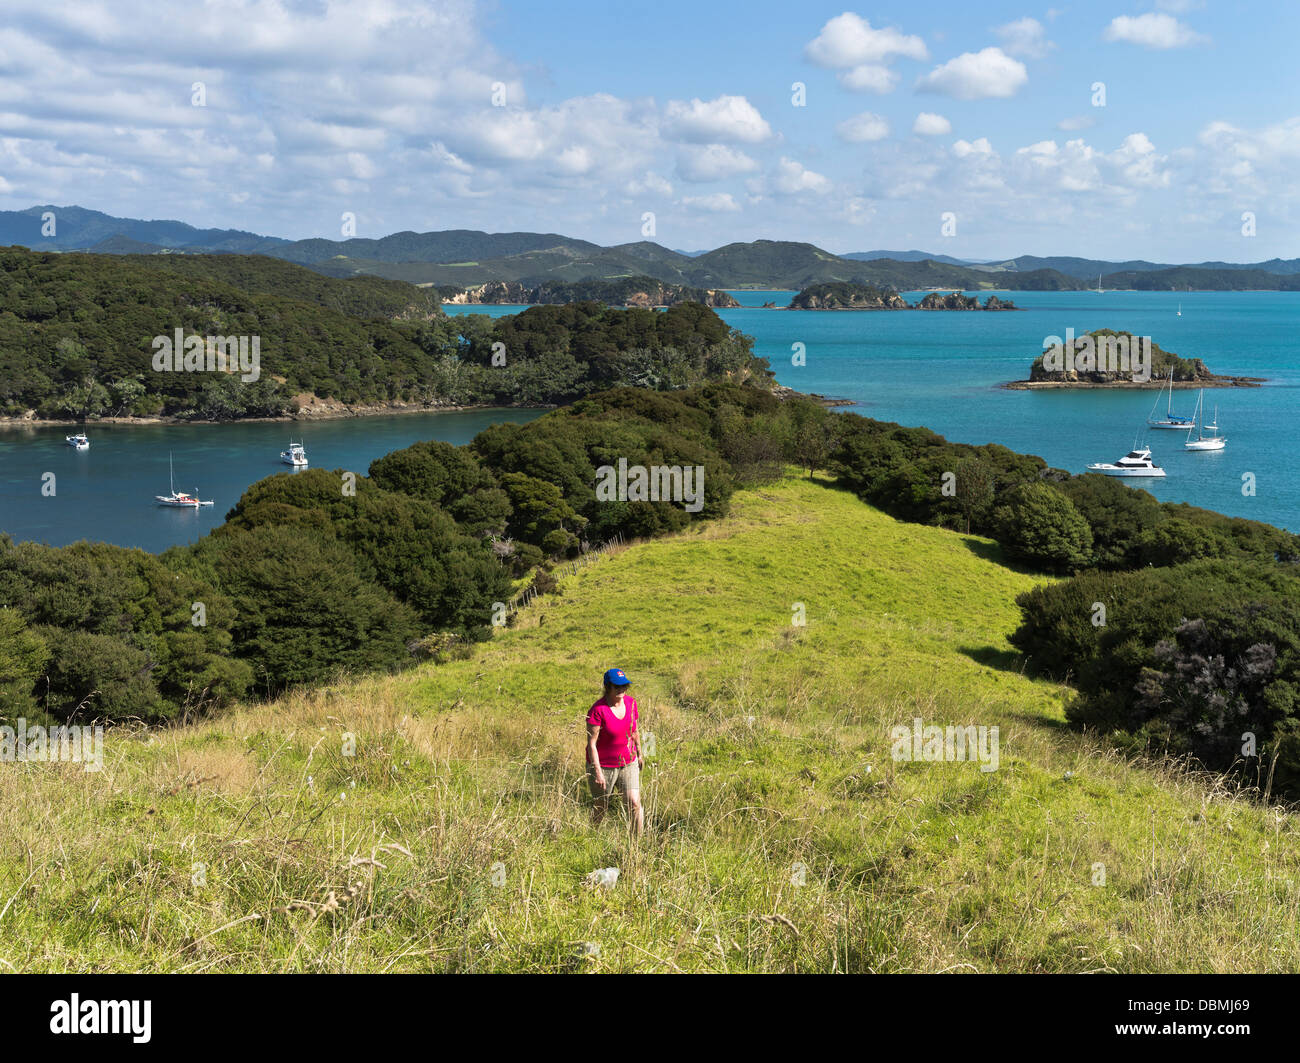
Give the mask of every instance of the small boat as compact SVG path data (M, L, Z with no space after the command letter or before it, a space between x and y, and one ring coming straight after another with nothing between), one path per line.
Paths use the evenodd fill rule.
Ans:
M286 464L297 467L304 467L308 465L308 460L302 443L295 443L291 442L287 450L280 452L281 461Z
M1185 449L1198 452L1219 451L1225 449L1227 438L1218 435L1217 414L1217 406L1215 410L1214 422L1209 425L1203 424L1203 389L1199 395L1195 417L1197 424L1197 437L1194 441L1190 430L1187 439L1184 444ZM1207 437L1204 433L1207 428L1213 433Z
M1136 448L1113 463L1094 463L1087 466L1088 471L1119 477L1165 477L1166 471L1154 464L1150 449L1146 448Z
M1098 284L1095 293L1098 294L1104 294L1104 290L1102 287L1102 273L1099 272L1098 280Z
M1177 316L1181 317L1181 303L1179 303L1176 315Z
M1158 406L1158 397L1147 419L1148 426L1152 428L1187 431L1194 427L1194 420L1178 417L1172 414L1172 400L1173 368L1171 367L1170 373L1166 414L1164 418L1158 418L1155 413Z
M90 446L88 438L83 432L82 434L70 435L65 437L67 445L71 446L75 449L80 450L88 450Z
M171 456L169 453L169 478L171 493L166 496L155 496L158 504L165 506L187 508L196 508L213 505L214 501L201 501L195 496L182 492L177 492L174 487L174 469Z

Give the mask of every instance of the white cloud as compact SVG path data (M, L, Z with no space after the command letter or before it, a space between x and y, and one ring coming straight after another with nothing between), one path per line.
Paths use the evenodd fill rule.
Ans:
M852 91L876 93L882 95L892 92L899 80L899 74L888 67L874 64L863 64L838 74L838 80L843 87Z
M1106 41L1133 43L1152 49L1162 50L1189 46L1207 40L1203 36L1193 31L1171 15L1160 13L1148 13L1137 16L1119 16L1113 19L1103 34Z
M752 172L758 169L758 164L751 158L739 150L720 144L685 146L679 151L677 161L677 172L684 180L697 183L714 181Z
M944 116L929 112L922 112L917 115L912 128L913 133L922 136L938 136L950 134L952 130L951 122Z
M1096 118L1090 115L1083 115L1081 116L1073 116L1063 119L1057 123L1057 128L1063 131L1077 131L1090 128L1096 124Z
M737 212L742 210L730 193L716 193L706 196L686 196L680 201L682 205L704 211L717 213L726 212Z
M665 197L672 197L674 190L670 181L655 172L648 170L640 177L629 180L625 187L626 193L631 196L655 195Z
M832 184L828 178L805 168L795 160L785 157L781 157L773 183L778 192L789 195L805 192L823 194L831 190Z
M905 34L894 28L873 28L867 20L852 12L846 12L827 21L816 38L805 47L805 56L817 65L835 69L879 63L897 56L920 60L928 58L926 46L920 37Z
M1164 188L1170 185L1170 173L1163 168L1165 157L1157 154L1153 142L1141 132L1128 135L1118 149L1109 155L1109 160L1121 169L1129 185L1153 188Z
M666 131L679 140L696 143L757 143L769 139L772 134L771 127L758 111L744 96L722 95L711 101L693 99L688 103L681 101L670 101L665 110Z
M1043 58L1056 46L1046 39L1045 30L1042 24L1032 17L1025 17L1001 26L995 31L1002 40L1004 49L1010 55L1020 55L1034 59Z
M888 136L890 131L888 122L882 116L869 112L863 112L838 124L835 130L841 139L850 143L859 143L879 141Z
M960 158L964 158L971 155L994 155L990 141L986 138L982 137L972 142L961 139L957 140L952 146L953 154Z
M1027 83L1028 77L1025 66L996 47L987 47L977 53L965 53L937 67L918 81L918 91L939 93L959 99L1003 98L1012 96Z

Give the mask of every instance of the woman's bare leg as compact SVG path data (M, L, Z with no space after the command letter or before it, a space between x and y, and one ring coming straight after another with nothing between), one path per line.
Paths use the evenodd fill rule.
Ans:
M642 833L644 825L644 814L639 791L630 791L625 794L631 818L633 833L639 837Z

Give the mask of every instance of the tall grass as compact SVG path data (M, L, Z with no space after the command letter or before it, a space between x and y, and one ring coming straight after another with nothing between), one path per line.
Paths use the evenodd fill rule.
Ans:
M470 658L385 678L355 678L182 729L110 734L103 772L39 763L0 765L0 966L27 971L1243 971L1300 969L1295 928L1300 870L1293 816L1249 803L1174 764L1126 761L1100 740L1063 728L1063 688L1022 677L1005 638L1018 619L1012 598L1034 580L997 563L988 542L901 523L820 484L794 479L737 496L733 516L671 539L632 545L570 575ZM619 814L593 830L585 800L581 723L603 669L626 668L656 749L643 776L648 830L636 844ZM983 773L975 763L897 763L890 758L889 728L913 720L999 727L1000 769ZM613 889L588 886L590 871L620 867Z

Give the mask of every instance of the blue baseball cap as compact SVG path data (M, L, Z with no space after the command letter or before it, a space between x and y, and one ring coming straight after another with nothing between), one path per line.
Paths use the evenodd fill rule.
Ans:
M604 673L604 682L609 685L614 686L625 686L630 685L630 681L623 670L618 668L611 668Z

